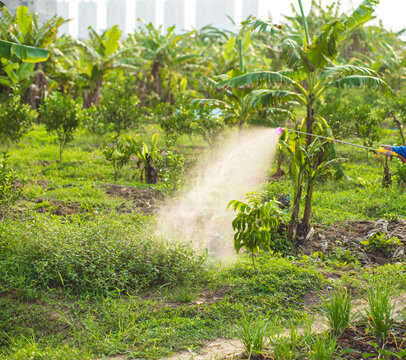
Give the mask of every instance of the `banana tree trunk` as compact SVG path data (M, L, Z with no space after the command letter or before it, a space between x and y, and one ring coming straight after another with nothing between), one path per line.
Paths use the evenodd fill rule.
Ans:
M310 221L312 209L312 198L314 185L314 181L313 179L309 179L307 187L305 202L304 212L303 216L302 221L299 226L297 235L305 237L308 233L311 227L310 226Z
M300 205L303 188L303 185L300 185L295 198L294 201L294 205L289 226L288 229L287 236L289 239L293 239L297 231L297 228L299 223L299 219Z
M307 105L306 129L307 134L306 139L306 149L307 151L309 144L310 146L312 139L312 135L311 137L313 127L314 117L314 110L313 106L314 104L315 98L314 94L310 94L309 99Z

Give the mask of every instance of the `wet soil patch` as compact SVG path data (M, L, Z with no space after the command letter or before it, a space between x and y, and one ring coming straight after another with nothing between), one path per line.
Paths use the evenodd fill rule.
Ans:
M342 261L348 256L352 256L363 265L369 265L376 264L383 265L389 263L400 262L406 260L406 221L390 221L381 219L377 221L368 220L356 221L352 221L331 225L326 229L316 228L314 236L299 247L299 250L306 255L311 255L317 252ZM397 237L401 244L392 247L387 251L381 250L372 251L366 246L361 243L378 232L385 234L387 238ZM349 257L348 262L352 262ZM346 254L347 250L351 251Z
M128 206L125 204L123 204L115 210L121 212L131 212L135 210L139 210L146 214L150 214L156 211L158 207L160 202L164 201L164 196L162 192L156 189L149 187L141 188L110 184L112 185L105 185L104 187L106 194L114 196L123 198L132 202L133 206Z

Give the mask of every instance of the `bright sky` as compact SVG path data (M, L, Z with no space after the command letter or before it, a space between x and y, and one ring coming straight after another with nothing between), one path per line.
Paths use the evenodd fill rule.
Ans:
M398 31L406 27L406 0L380 0L380 4L377 7L375 13L378 19L382 20L384 26L389 30ZM284 0L266 0L265 2L267 10L271 12L274 22L280 19L281 14L291 14L291 9L290 4L293 3L297 9L299 9L297 0L290 1ZM349 13L358 6L363 0L341 0L341 12ZM302 0L302 2L306 13L310 8L311 0ZM330 5L335 1L331 0L322 0L322 5Z

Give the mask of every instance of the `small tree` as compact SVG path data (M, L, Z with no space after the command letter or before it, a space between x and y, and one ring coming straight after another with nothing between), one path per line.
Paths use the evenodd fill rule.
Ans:
M69 95L57 92L48 97L40 107L40 112L48 133L56 133L59 141L59 161L62 161L62 154L67 144L72 141L74 132L78 127L80 123L81 109L81 104L78 103Z
M28 105L20 103L20 95L11 94L9 99L6 104L0 104L0 134L6 138L15 141L22 137L26 133L29 131L34 120L36 119L37 115L36 111L31 109Z
M140 112L139 109L139 100L136 95L133 94L133 91L128 80L127 80L119 84L111 85L104 90L102 90L102 97L100 100L100 105L94 115L99 118L99 121L107 125L111 125L118 135L125 130L139 125Z
M116 183L120 173L125 165L129 163L131 157L135 151L135 142L126 140L122 142L117 138L115 138L112 144L110 144L104 147L103 152L105 159L111 163L114 169L114 183Z
M281 213L276 201L263 202L259 193L251 192L246 195L248 203L235 200L230 201L227 208L232 207L234 211L239 211L232 223L233 229L235 231L234 240L234 246L238 254L241 248L245 247L251 254L253 265L256 271L258 271L255 265L255 253L261 250L269 250L273 232L275 233L279 225L279 220Z

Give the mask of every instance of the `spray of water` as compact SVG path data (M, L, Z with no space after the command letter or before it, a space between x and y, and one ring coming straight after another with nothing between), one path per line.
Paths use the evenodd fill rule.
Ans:
M191 241L196 249L204 250L214 255L229 255L233 253L233 240L232 221L235 215L231 209L227 210L228 203L232 200L244 200L247 191L254 191L266 178L268 170L276 149L279 135L275 129L261 128L244 131L238 135L230 135L219 149L210 151L194 170L195 177L192 187L179 196L162 207L159 213L159 232L169 238L177 240Z

